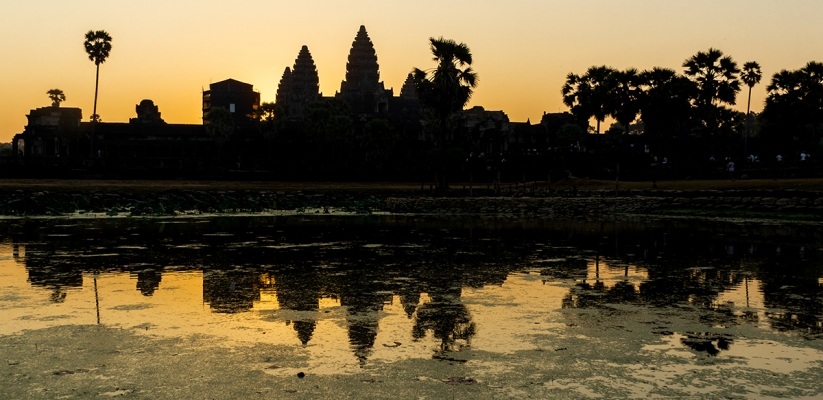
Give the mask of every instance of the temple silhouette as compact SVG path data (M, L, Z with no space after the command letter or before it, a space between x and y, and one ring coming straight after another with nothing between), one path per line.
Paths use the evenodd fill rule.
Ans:
M30 110L27 127L12 139L12 153L18 158L21 172L48 169L70 176L70 170L94 169L122 175L156 173L165 174L175 169L177 174L210 170L238 170L277 173L293 177L313 173L338 173L357 176L357 171L383 170L396 179L409 178L409 172L418 170L432 144L432 138L427 136L425 110L417 99L411 74L407 75L398 94L381 80L377 53L364 25L359 27L348 56L345 77L336 93L325 97L319 90L320 74L307 45L300 49L293 65L285 68L278 85L276 103L282 111L277 129L260 127L260 95L252 84L230 79L212 83L202 93L203 124L175 124L161 118L161 106L148 99L141 100L135 107L135 117L126 122L100 121L92 131L92 122L84 122L82 109L54 105ZM550 136L565 123L578 123L570 113L546 114L540 123L511 122L503 111L489 111L477 106L457 114L455 137L464 138L461 145L466 152L487 153L523 151L549 143ZM208 131L206 115L218 106L231 112L234 128L229 138L218 146L217 139ZM328 122L317 123L316 113L306 119L306 113L325 104L336 113ZM341 129L334 135L321 135L316 132L331 124Z

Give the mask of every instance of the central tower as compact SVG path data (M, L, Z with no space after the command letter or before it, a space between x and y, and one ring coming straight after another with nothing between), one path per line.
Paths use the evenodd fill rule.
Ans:
M361 25L359 30L352 44L346 67L346 76L336 97L348 102L353 112L358 113L381 113L387 111L388 99L393 94L387 93L383 82L379 82L380 76L376 53L372 42L369 37L365 27Z

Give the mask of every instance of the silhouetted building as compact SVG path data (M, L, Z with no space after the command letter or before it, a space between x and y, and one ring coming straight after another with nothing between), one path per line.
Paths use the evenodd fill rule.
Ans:
M183 175L203 171L248 171L284 174L333 171L340 169L400 171L411 173L420 168L434 138L425 128L427 112L418 99L413 74L407 75L397 95L381 81L377 53L365 27L361 25L353 40L347 60L345 78L335 96L323 97L319 90L319 73L308 47L302 46L292 68L286 67L278 85L276 101L286 114L286 121L276 121L277 128L261 129L258 125L261 94L250 84L231 79L213 83L202 94L203 124L170 124L163 120L158 106L146 98L135 107L136 116L127 123L98 122L94 126L95 137L91 138L92 126L90 122L82 122L82 111L76 108L45 107L32 110L25 130L13 138L12 153L23 158L14 161L22 170L35 171L40 167L58 167L60 171L82 171L89 167L105 167L107 171L142 173L147 170L175 168ZM510 122L504 111L488 111L479 106L456 113L457 128L447 141L469 152L502 153L543 147L550 142L549 137L565 123L579 123L569 113L545 115L540 124ZM322 142L336 135L306 135L309 125L302 120L309 104L336 98L349 106L350 118L343 125L347 128L331 147ZM225 138L205 129L207 113L215 107L223 107L232 114L235 127ZM332 151L341 146L347 146L346 151Z
M548 130L543 124L533 124L528 120L525 122L515 122L511 123L512 132L509 138L509 151L527 152L531 152L538 149L545 149L549 144Z
M93 150L90 141L92 122L81 122L82 110L75 108L44 107L32 110L28 116L29 122L22 133L15 136L12 141L14 154L21 155L28 165L46 164L61 165L73 158L86 158L90 155L102 165L109 167L136 168L167 168L203 168L201 161L217 158L217 146L202 124L168 124L162 119L158 106L150 100L143 100L135 107L136 117L130 118L128 123L116 122L96 122ZM228 151L233 155L246 155L246 151L258 152L257 146L241 146L246 142L255 140L260 134L254 125L238 125L228 144L224 146L224 154ZM256 101L260 93L252 92ZM254 106L249 103L245 109L250 109Z
M555 113L544 113L539 124L546 126L549 131L553 133L559 131L562 126L569 124L576 125L580 125L580 120L569 112ZM586 129L588 125L588 120L580 128Z
M478 151L490 154L508 150L508 139L512 132L512 127L506 114L502 111L488 111L480 106L476 106L470 109L461 111L457 115L457 128L456 135L469 141Z
M319 75L308 47L303 45L295 61L293 69L286 68L279 84L276 99L277 103L282 106L287 116L292 117L302 117L304 111L306 106L321 99L321 95L319 92Z
M346 78L341 84L340 92L335 95L336 98L342 99L349 103L351 109L354 114L384 114L388 111L389 100L393 95L392 90L386 90L383 82L379 81L380 75L376 52L365 28L362 24L352 44L346 67Z
M220 82L210 84L210 89L203 92L203 113L204 123L207 123L206 118L209 111L215 107L221 107L231 112L236 125L247 125L252 123L258 119L256 113L260 105L260 93L253 90L253 85L245 83L232 79L228 79Z
M137 117L129 120L130 123L157 124L163 124L165 123L161 116L158 106L155 105L152 100L144 99L136 107Z
M399 97L404 100L419 100L416 92L416 87L414 82L413 75L409 73L401 89Z
M63 108L51 106L32 109L27 117L28 123L23 133L14 136L12 143L13 154L25 156L64 156L73 155L78 150L73 142L77 139L82 117L82 111L78 108ZM24 143L23 148L19 146Z

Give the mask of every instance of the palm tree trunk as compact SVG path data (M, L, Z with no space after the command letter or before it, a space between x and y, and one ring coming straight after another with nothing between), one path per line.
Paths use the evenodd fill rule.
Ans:
M93 278L95 295L96 311L97 319L97 323L99 326L100 322L99 301L99 300L97 284L97 277L96 272Z
M744 158L746 157L748 152L747 149L747 143L749 135L750 123L750 110L751 96L752 86L749 86L747 109L746 118L747 116L746 123L746 133L744 141L744 155L743 153Z
M99 82L99 64L96 64L96 70L95 91L94 102L92 118L91 134L90 149L90 158L93 158L93 148L95 132L96 120L98 118L94 117L97 115L96 111L98 94Z

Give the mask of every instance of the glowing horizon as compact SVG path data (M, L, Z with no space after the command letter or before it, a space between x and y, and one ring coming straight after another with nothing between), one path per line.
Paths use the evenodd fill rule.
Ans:
M197 2L148 0L139 4L81 0L70 3L50 0L4 5L0 18L0 34L9 39L0 42L0 51L7 59L2 76L5 96L0 96L0 141L7 142L23 130L29 110L50 105L46 91L59 87L68 97L62 106L82 108L84 120L90 117L94 93L94 66L82 48L83 35L89 30L107 30L114 39L110 58L101 66L98 111L104 122L125 122L135 115L135 107L142 99L153 99L167 123L201 123L201 90L210 83L230 78L252 84L261 94L261 101L273 101L284 68L292 66L302 44L309 47L320 75L320 91L326 96L334 95L343 80L349 51L360 24L365 25L377 52L382 81L397 94L411 68L432 68L427 38L443 36L469 45L481 80L469 107L479 105L489 110L504 110L512 121L539 121L543 112L566 112L559 91L568 72L582 73L591 65L646 69L658 66L682 71L681 63L693 54L714 47L733 57L741 67L745 61L758 61L763 68L763 81L752 90L752 110L761 111L770 77L781 69L797 69L823 55L823 41L817 40L823 31L815 19L823 13L823 2L800 0L787 5L767 0L729 1L658 2L649 0L515 1L504 4L487 0L442 2L426 0L413 3L344 0L332 2L319 0L292 4L251 0L229 5L212 0ZM738 95L737 109L745 111L747 86Z

